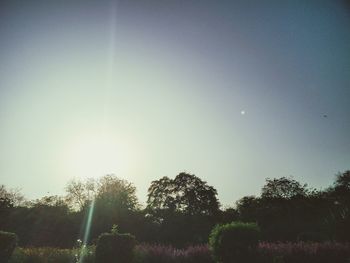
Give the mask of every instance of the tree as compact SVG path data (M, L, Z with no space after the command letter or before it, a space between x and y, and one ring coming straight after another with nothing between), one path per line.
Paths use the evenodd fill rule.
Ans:
M342 173L338 173L336 176L336 179L334 183L334 187L336 191L337 190L343 192L350 192L350 170L348 170Z
M68 212L69 210L69 209L64 199L64 198L61 197L56 195L53 195L49 196L45 196L39 199L29 202L29 206L32 207L36 208L45 207L59 207Z
M272 179L268 178L266 180L266 184L263 186L262 191L261 197L264 198L273 198L290 199L294 197L301 196L306 196L308 193L307 184L302 185L297 181L291 178L282 177L280 178L276 178Z
M239 214L240 219L244 222L253 222L257 220L259 214L259 210L261 209L260 199L254 196L245 196L237 201L236 204L236 208Z
M119 178L112 174L106 175L98 179L90 178L83 180L77 180L79 179L72 180L67 184L66 189L67 194L66 197L66 201L74 208L78 210L82 210L93 200L103 201L105 205L109 204L115 206L125 209L135 209L138 205L138 201L136 195L136 188L129 182L125 180Z
M204 181L194 175L186 173L180 173L173 179L166 177L160 179L152 182L148 190L147 210L149 217L158 226L156 239L155 241L174 245L179 247L197 243L205 243L211 230L220 214L219 205L216 189L209 185Z
M125 180L119 178L113 174L109 174L97 179L90 178L83 180L76 179L69 182L66 187L66 200L70 205L71 207L80 212L87 218L91 208L93 210L92 217L93 222L91 232L92 232L91 237L95 238L100 234L110 229L113 224L118 224L122 230L134 233L131 224L135 219L139 205L136 195L136 189L133 184ZM83 224L86 224L85 220Z
M238 221L239 219L239 211L238 213L237 209L231 207L227 207L220 211L220 213L221 213L219 221L221 223L230 223L234 221Z
M0 185L0 224L1 228L5 228L4 227L9 220L9 217L13 209L22 205L23 205L25 200L23 195L20 193L18 189L7 189L4 185Z
M25 201L25 199L23 195L21 194L19 189L8 189L4 186L6 185L0 185L0 202L1 204L5 204L5 203L10 206L18 206L23 205L23 204Z
M281 241L295 241L304 236L311 236L310 233L315 237L319 237L328 235L325 230L328 219L326 216L328 212L328 202L322 194L316 190L307 188L307 184L302 184L291 178L282 177L277 179L266 179L266 183L263 187L261 196L257 207L252 209L256 211L256 219L263 232L264 238L268 240Z
M75 215L70 210L63 197L57 196L46 196L30 202L27 207L20 207L13 210L11 214L9 222L8 221L9 228L19 235L19 239L20 245L27 246L29 245L34 246L70 247L71 247L79 234L80 220L75 220Z
M209 185L204 181L194 175L186 173L180 173L173 179L166 177L160 179L152 182L148 190L147 208L152 211L167 210L179 212L189 215L215 215L219 210L219 202L217 198L217 192L215 188Z
M139 206L138 200L136 196L136 189L133 184L125 180L119 178L114 175L106 175L96 181L96 190L93 202L93 209L92 238L96 237L102 233L107 231L115 224L119 226L122 231L134 233L135 226L132 226L132 222L134 222ZM85 206L84 209L85 214L89 214L88 208L89 206Z
M85 181L75 179L68 182L68 183L65 189L67 193L66 198L67 203L71 205L70 206L76 210L82 210L87 203L95 198L97 189L97 183L95 179L91 178L88 178L84 180Z
M96 202L102 202L106 206L111 206L115 208L126 210L134 210L138 208L138 200L136 196L136 187L131 183L125 180L119 178L114 175L106 175L101 178L97 183Z
M344 171L346 172L336 174L335 182L333 183L333 187L329 188L328 191L329 199L331 199L333 204L332 207L333 217L335 220L335 231L336 239L344 241L350 241L350 170Z

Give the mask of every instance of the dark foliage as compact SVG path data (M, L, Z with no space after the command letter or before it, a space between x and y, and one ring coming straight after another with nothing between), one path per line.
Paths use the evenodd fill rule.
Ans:
M184 173L180 173L173 179L166 177L160 179L152 182L148 190L148 196L147 205L150 210L167 210L181 212L188 215L215 215L219 210L219 203L217 197L217 190L194 175Z
M257 222L261 229L264 240L275 241L294 241L303 240L316 241L328 240L349 241L350 233L349 211L350 207L350 191L347 185L349 171L337 175L334 186L322 191L308 190L306 186L292 179L285 178L275 179L267 179L267 182L263 188L261 197L247 196L237 201L237 210L239 215L239 219L245 222Z
M132 262L133 258L133 251L136 244L135 237L129 234L109 233L105 233L99 236L96 248L95 257L95 263L112 263L116 262L121 263L128 263Z
M255 223L250 223L234 222L229 224L217 225L212 231L210 235L209 242L210 247L212 251L214 258L219 262L227 263L236 262L251 262L255 257L256 253L256 249L259 241L260 235L260 230Z
M182 173L172 179L165 177L151 183L147 209L141 209L136 198L136 188L130 183L111 175L103 177L99 180L92 180L70 183L66 190L70 192L66 197L48 196L26 203L18 190L10 190L0 185L0 230L16 233L19 238L18 246L47 246L70 249L78 238L83 239L91 197L95 200L89 243L95 243L100 234L108 231L113 224L117 224L121 231L133 234L140 242L159 243L180 248L206 243L210 232L214 225L228 223L233 221L256 222L260 227L263 240L271 242L326 241L350 242L350 170L336 175L334 182L329 188L321 191L310 190L303 184L289 178L267 179L260 196L246 196L236 202L236 207L220 210L216 190L196 176Z
M0 262L7 263L10 258L17 244L17 236L13 233L8 232L0 231Z
M148 216L155 224L157 235L157 242L174 245L178 247L183 247L192 244L205 243L207 239L209 232L220 216L219 203L217 197L217 193L216 189L210 186L195 175L184 173L180 173L173 179L166 177L160 179L152 182L148 190L147 210Z
M81 222L79 214L71 213L66 205L62 202L56 202L58 197L46 197L31 203L33 204L27 207L14 207L8 215L8 219L3 226L6 230L16 233L19 237L19 246L40 246L65 247L72 247L79 233L79 227Z
M261 195L263 199L264 198L290 199L297 196L306 196L308 191L307 189L307 185L306 184L302 185L297 181L293 179L284 177L280 177L282 178L276 178L272 179L268 178L266 180L266 184L263 186Z

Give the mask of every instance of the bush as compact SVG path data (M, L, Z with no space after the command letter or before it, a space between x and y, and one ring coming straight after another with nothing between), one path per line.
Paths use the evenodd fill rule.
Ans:
M17 244L17 238L16 234L7 232L0 231L0 261L3 262L8 262Z
M210 235L209 240L209 244L215 260L218 262L226 263L239 262L251 262L254 260L260 236L260 230L258 226L254 223L231 222L233 223L219 225L215 226Z
M100 235L97 242L95 260L96 258L96 263L111 263L115 262L122 263L128 263L132 262L133 258L133 251L136 244L135 237L129 234L111 233L105 233Z

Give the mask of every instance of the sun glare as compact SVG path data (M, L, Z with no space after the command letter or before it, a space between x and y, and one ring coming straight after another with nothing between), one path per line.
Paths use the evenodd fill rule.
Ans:
M79 136L70 146L68 157L69 169L75 176L82 177L97 177L102 175L114 173L115 174L124 173L130 165L130 150L126 142L120 141L110 135L102 134L96 134L94 135L89 135Z

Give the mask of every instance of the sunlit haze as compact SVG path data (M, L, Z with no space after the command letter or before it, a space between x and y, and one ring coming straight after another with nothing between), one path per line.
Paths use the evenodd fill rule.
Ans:
M317 188L324 188L331 184L336 173L350 168L350 6L343 0L281 1L226 1L162 0L139 1L135 0L115 1L9 1L0 2L0 184L19 189L29 198L63 194L66 183L73 178L99 177L106 174L114 174L135 184L139 198L144 204L150 182L165 176L173 177L183 171L195 174L217 189L222 204L231 205L242 196L259 194L266 177L292 176L297 180Z

